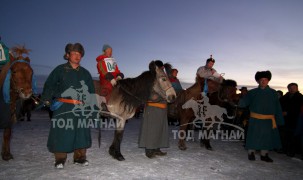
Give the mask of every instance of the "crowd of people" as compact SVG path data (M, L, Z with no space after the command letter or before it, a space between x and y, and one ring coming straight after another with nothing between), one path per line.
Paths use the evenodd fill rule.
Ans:
M284 96L281 91L277 91L269 87L269 82L272 76L271 71L258 71L254 76L259 87L249 90L245 86L240 89L241 93L238 106L244 109L241 118L245 124L246 130L246 134L245 147L248 152L248 159L253 162L256 158L256 152L260 151L262 161L269 162L274 162L269 156L269 151L274 150L292 157L299 153L303 161L303 96L298 90L298 85L295 83L291 83L287 86L288 91ZM64 59L68 61L56 67L49 75L44 85L41 101L44 105L52 107L53 117L66 121L65 124L73 123L73 128L60 128L57 123L52 123L49 134L47 145L49 151L54 154L56 168L63 168L67 158L67 154L73 152L74 163L86 166L90 163L86 158L86 150L91 147L92 142L89 128L76 126L79 124L78 119L85 119L85 114L64 113L71 112L75 104L89 103L89 99L82 97L82 101L61 96L66 89L71 87L84 90L90 93L95 93L93 79L89 71L82 67L80 63L85 53L84 48L80 43L70 43L65 46ZM165 156L167 153L160 150L160 148L169 148L169 136L167 120L167 105L165 100L154 102L155 98L151 97L144 107L143 121L138 143L140 147L145 149L145 153L148 158L154 158L158 156ZM112 89L118 81L124 78L124 74L119 70L117 62L112 55L113 48L109 45L105 44L102 49L102 54L96 58L101 90L101 94L109 100ZM223 79L222 74L220 74L213 68L215 61L212 56L206 60L206 64L197 69L197 76L222 83ZM168 75L170 82L178 95L183 89L177 76L178 71L175 67ZM164 69L162 61L158 60L156 63L157 67ZM201 91L207 94L208 90L207 83L205 85Z

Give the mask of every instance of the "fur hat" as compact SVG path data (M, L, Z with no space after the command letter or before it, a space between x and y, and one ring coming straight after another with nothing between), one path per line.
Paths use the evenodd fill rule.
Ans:
M271 79L272 75L270 71L258 71L255 75L255 79L257 82L262 78L267 78L269 82Z
M81 57L83 57L85 53L83 46L79 43L71 44L73 43L68 43L65 48L65 52L64 57L65 60L68 60L68 56L67 56L70 52L75 51L80 53L81 55Z

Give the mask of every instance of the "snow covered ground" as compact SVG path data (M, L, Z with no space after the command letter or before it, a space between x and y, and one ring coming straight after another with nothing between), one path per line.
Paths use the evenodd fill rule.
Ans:
M215 151L209 151L201 147L197 141L193 141L187 142L187 151L180 151L177 146L177 141L173 137L173 133L170 134L170 148L162 150L169 152L167 156L149 159L145 156L144 149L140 149L137 144L141 121L143 119L132 119L126 125L124 137L121 148L122 153L126 160L121 162L114 159L108 154L108 150L113 138L113 131L107 130L102 130L102 139L101 148L98 147L97 137L98 131L92 128L93 147L87 151L87 157L90 163L89 166L84 167L72 164L72 154L68 154L68 160L63 170L54 169L53 165L54 161L53 155L47 151L46 144L50 123L47 112L40 111L33 113L32 122L18 122L13 129L13 136L11 145L11 149L14 159L8 162L0 160L0 179L66 179L119 179L190 179L286 179L290 180L303 179L303 162L297 158L290 158L285 155L272 152L270 152L270 156L275 161L272 163L266 163L260 160L259 155L256 156L257 160L251 163L247 158L247 153L244 149L241 142L229 142L217 140L210 141ZM170 126L172 131L178 127ZM1 143L3 130L0 131Z

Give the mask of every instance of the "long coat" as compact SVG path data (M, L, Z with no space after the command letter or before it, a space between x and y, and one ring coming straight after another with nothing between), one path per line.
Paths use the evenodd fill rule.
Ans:
M287 114L285 117L285 128L287 128L289 130L294 131L296 128L298 119L300 114L301 108L302 106L303 108L303 95L299 92L297 92L293 94L290 94L289 92L282 96L280 100L282 106L282 110L285 112L287 112Z
M167 112L167 108L162 108L151 106L146 106L144 111L142 124L141 131L139 137L139 147L142 148L151 149L164 148L168 148L169 146L169 136L168 129ZM166 102L162 102L160 103L165 103L166 105Z
M281 108L277 94L275 90L268 86L264 89L261 89L260 87L250 90L244 98L240 100L239 107L245 107L249 106L250 112L267 115L274 115L276 120L277 125L284 125L284 121ZM259 150L270 150L277 149L281 148L281 144L279 132L277 128L273 129L272 120L270 119L258 119L250 117L247 135L246 144L246 149Z
M76 113L72 110L76 105L68 103L63 103L58 109L54 110L52 119L50 124L51 124L47 145L49 151L54 153L55 152L71 152L77 149L90 148L92 142L91 138L90 127L86 125L88 125L88 121L93 119L93 117L87 117L80 112ZM85 89L80 81L84 82L87 87L90 94L94 93L93 79L88 71L84 68L80 66L76 69L73 69L69 63L67 63L58 66L53 70L47 79L45 83L41 99L44 101L46 100L51 101L54 99L61 98L72 99L74 94L69 94L62 97L63 92L70 88L77 89Z

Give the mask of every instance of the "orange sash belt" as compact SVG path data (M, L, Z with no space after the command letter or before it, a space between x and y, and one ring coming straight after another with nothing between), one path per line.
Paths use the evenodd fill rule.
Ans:
M58 98L57 101L65 103L74 104L83 104L83 102L78 100L70 99L62 98Z
M250 112L250 117L263 120L270 119L272 120L272 125L273 129L277 128L275 117L274 115L269 115L259 114L254 112Z
M160 108L164 109L167 108L167 104L165 103L159 103L151 102L147 102L147 106L151 106Z

